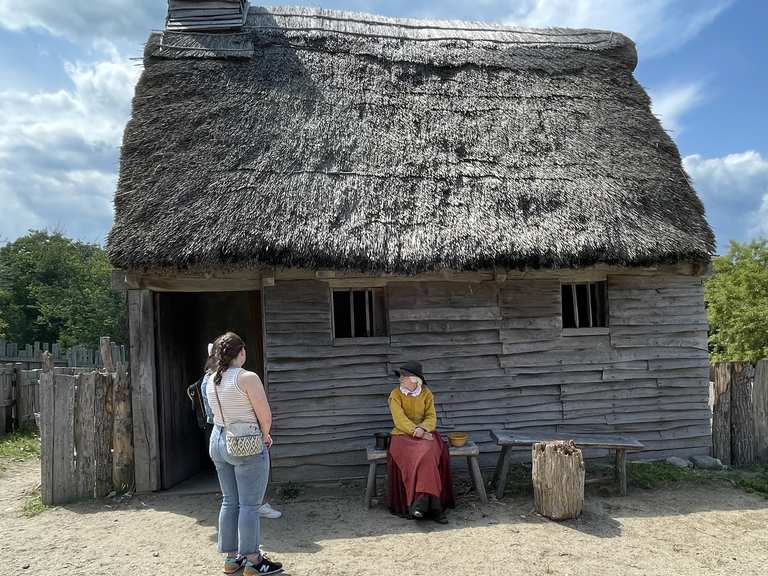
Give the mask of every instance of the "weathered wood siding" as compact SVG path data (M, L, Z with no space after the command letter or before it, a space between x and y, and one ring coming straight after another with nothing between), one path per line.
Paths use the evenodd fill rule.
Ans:
M267 378L275 419L274 478L279 481L363 476L365 447L372 442L372 433L392 427L385 399L395 382L390 370L404 359L420 360L437 399L439 428L467 430L485 453L482 464L491 465L496 454L487 431L496 428L544 431L622 433L641 439L650 450L643 457L660 457L669 454L707 454L711 445L706 334L702 279L688 276L609 275L609 334L562 336L559 279L516 279L503 282L390 282L387 287L390 341L334 345L331 332L330 287L323 281L281 281L265 291Z

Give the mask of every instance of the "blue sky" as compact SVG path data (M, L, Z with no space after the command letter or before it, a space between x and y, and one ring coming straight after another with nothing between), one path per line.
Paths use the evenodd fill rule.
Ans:
M130 100L141 69L140 55L149 31L163 28L165 0L67 0L65 11L61 0L0 0L0 242L12 240L33 228L56 229L84 241L103 242L110 226L122 130L130 114ZM768 0L478 0L463 2L454 0L326 1L318 5L397 16L500 21L511 25L593 27L621 31L637 41L640 61L635 75L652 96L655 112L675 139L718 238L718 251L724 251L729 240L768 237L768 116L766 112L768 40L763 27L768 19Z

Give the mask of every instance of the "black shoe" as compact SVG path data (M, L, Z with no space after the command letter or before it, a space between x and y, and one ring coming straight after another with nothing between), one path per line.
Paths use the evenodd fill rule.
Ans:
M265 556L263 556L259 563L255 564L249 560L245 562L244 567L243 576L266 576L283 572L282 564L278 562L272 562Z
M419 519L424 518L428 510L429 504L429 496L418 496L414 501L411 507L411 513L414 518Z
M440 524L448 524L449 522L448 518L446 514L443 510L438 511L440 512L434 512L432 515L432 519L436 522Z

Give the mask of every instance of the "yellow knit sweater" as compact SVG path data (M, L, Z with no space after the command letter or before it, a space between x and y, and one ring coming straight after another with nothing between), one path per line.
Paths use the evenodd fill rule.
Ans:
M414 397L403 394L398 387L390 393L388 402L394 424L393 435L412 435L415 429L419 427L428 432L433 432L436 428L437 420L433 394L428 388L424 386L419 396Z

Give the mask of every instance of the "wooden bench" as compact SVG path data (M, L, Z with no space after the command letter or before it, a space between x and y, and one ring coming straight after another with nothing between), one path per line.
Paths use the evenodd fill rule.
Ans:
M644 449L644 445L635 439L625 437L587 434L537 433L521 433L502 431L491 431L491 437L502 448L497 463L493 479L497 498L502 498L505 488L510 465L512 449L518 447L531 447L535 443L559 440L573 440L578 448L600 448L613 450L615 454L615 476L618 489L621 495L627 495L626 451L638 451Z
M451 457L466 457L468 466L475 489L481 502L485 505L488 501L484 483L480 470L478 458L480 453L479 448L473 441L467 441L465 445L461 447L449 447L449 453ZM376 487L377 465L382 461L386 462L387 456L387 450L372 448L367 448L367 459L369 463L369 471L365 497L366 506L370 507L376 494Z

